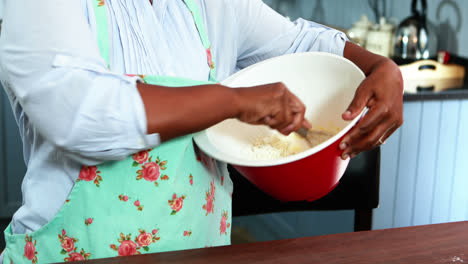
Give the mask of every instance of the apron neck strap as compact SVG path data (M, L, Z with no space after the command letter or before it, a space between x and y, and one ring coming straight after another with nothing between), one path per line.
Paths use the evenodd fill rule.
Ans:
M107 63L110 67L110 46L108 26L108 22L107 9L105 4L105 0L92 0L96 19L97 39L100 53ZM194 0L182 0L185 4L191 13L196 27L198 31L202 44L206 51L207 59L207 63L210 68L210 75L209 77L210 81L216 81L216 69L214 63L214 59L211 52L211 45L203 20L198 6Z
M210 67L210 81L216 81L216 70L211 50L211 44L202 18L201 13L198 6L194 0L183 0L186 5L190 11L192 15L195 25L197 29L203 45L206 51L207 59L208 66Z
M107 64L108 68L110 68L110 48L108 28L108 23L107 12L106 7L104 1L106 0L92 0L93 4L96 22L97 35L97 39L100 52L101 55Z

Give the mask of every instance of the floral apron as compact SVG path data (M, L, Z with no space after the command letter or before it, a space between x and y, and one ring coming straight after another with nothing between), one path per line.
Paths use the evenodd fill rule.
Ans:
M5 231L7 246L4 253L4 263L53 263L123 256L226 245L230 244L231 200L233 186L225 166L219 165L193 145L192 135L187 135L164 143L151 150L139 152L122 161L109 162L96 166L82 167L77 181L66 202L56 216L49 223L31 234L12 234L10 225ZM164 76L142 76L146 83L170 86L187 86L215 82L215 68L212 60L209 41L196 3L192 0L183 0L192 14L202 42L207 52L207 63L210 68L210 82L203 82ZM107 11L103 0L93 0L97 22L99 47L103 58L108 61L109 43L107 32Z

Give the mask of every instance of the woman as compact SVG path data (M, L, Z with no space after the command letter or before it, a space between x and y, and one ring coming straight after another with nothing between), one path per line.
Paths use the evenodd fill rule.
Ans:
M372 54L348 42L343 33L301 19L292 24L258 0L164 0L150 1L118 0L44 1L6 0L3 30L0 41L1 79L12 105L24 144L24 156L28 168L23 184L23 205L15 214L11 224L5 232L7 247L2 258L5 263L45 263L131 255L230 244L231 200L232 185L225 164L215 162L193 147L190 134L229 118L236 118L252 124L265 124L286 135L309 123L304 120L304 105L280 83L233 90L216 83L238 70L265 59L288 53L314 51L330 52L348 58L360 67L367 75L343 118L350 121L366 106L370 108L369 114L342 140L343 160L383 143L402 124L402 78L397 66L388 59Z

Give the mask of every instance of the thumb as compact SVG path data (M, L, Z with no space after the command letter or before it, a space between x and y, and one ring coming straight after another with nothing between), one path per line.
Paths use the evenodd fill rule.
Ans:
M372 96L372 91L365 81L357 88L356 92L352 101L345 112L343 113L342 118L345 120L351 120L358 116L366 106Z
M308 129L311 129L312 127L312 126L305 118L302 123L302 126Z

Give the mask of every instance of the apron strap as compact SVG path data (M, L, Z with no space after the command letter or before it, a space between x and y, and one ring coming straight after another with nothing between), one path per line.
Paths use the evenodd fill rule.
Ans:
M96 18L97 38L100 52L102 57L105 59L109 67L110 63L110 44L108 32L108 26L107 9L105 4L105 0L93 0L94 13ZM194 0L183 0L185 4L191 13L200 38L203 45L206 51L207 63L210 68L209 80L216 83L216 69L213 61L214 61L211 50L211 44L198 6Z
M101 55L106 62L110 69L110 48L108 30L108 26L107 9L105 5L105 0L92 0L93 4L96 22L97 35L97 39L100 52Z
M214 61L211 51L211 44L200 12L198 6L195 2L194 0L183 0L186 5L190 11L193 17L195 24L200 36L203 45L206 50L207 54L207 62L210 68L210 79L211 81L215 81L216 77L216 69L213 61Z

